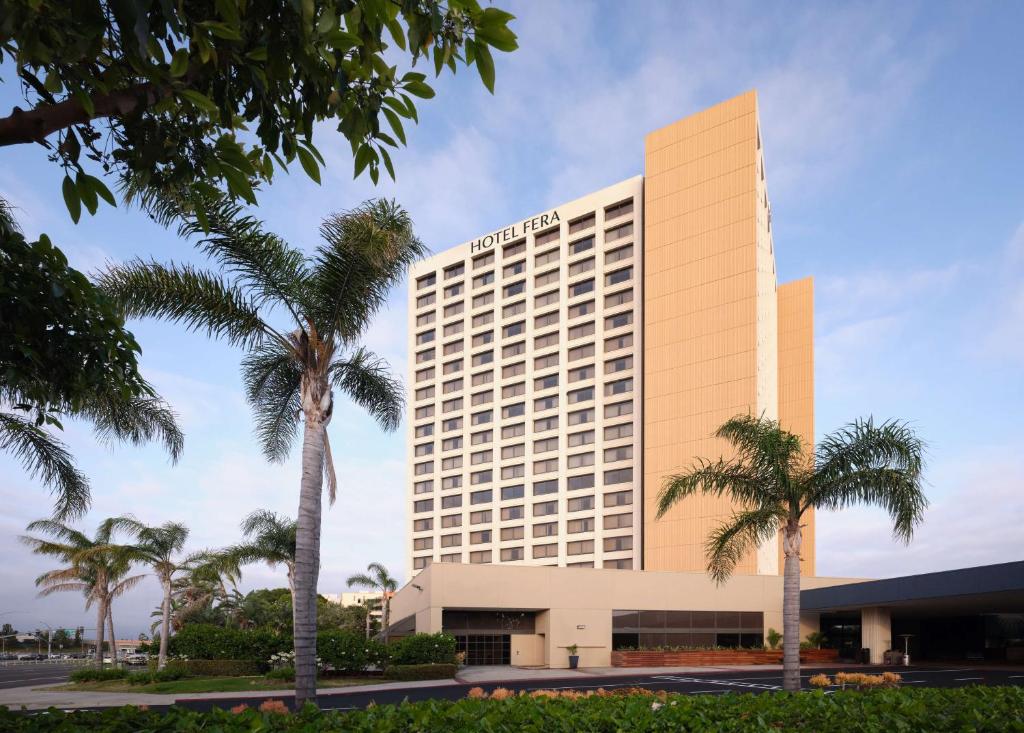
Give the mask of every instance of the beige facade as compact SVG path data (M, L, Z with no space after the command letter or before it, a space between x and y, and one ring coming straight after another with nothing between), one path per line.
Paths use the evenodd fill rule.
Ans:
M392 603L392 618L408 632L459 632L445 624L446 612L479 610L531 613L533 625L506 630L511 645L510 664L523 666L546 665L555 668L568 667L566 646L578 645L581 667L610 666L616 612L642 610L746 615L754 622L751 626L759 635L771 628L781 629L782 577L777 575L737 575L719 587L701 572L656 572L624 573L615 570L433 564L397 593ZM854 579L804 577L801 582L804 589L858 582ZM801 616L801 638L818 629L819 615L812 612ZM889 643L881 620L873 626L878 632L879 656Z

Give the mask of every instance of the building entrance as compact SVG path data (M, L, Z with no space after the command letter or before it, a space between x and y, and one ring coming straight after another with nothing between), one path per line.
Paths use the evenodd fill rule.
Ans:
M456 636L459 651L465 653L465 664L474 666L485 665L509 665L511 661L511 637L507 634L501 635L476 635Z

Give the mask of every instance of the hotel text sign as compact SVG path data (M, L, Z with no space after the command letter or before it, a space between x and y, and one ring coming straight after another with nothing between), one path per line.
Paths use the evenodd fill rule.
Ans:
M547 213L542 214L515 224L472 241L469 243L472 253L488 250L496 244L500 244L512 241L531 232L537 232L560 222L558 211L554 210Z

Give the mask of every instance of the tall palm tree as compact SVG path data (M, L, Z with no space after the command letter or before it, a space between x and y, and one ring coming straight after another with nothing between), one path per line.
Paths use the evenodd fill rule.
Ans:
M86 597L86 610L95 605L97 610L97 665L102 669L105 631L109 631L112 660L116 663L116 638L113 632L112 604L115 599L123 595L146 576L129 574L135 555L134 547L113 543L114 520L108 519L101 523L92 537L54 520L39 520L29 524L25 531L46 534L50 539L24 536L20 539L37 554L55 557L67 566L43 574L36 579L36 585L41 587L40 596L46 596L56 592L80 592Z
M293 609L295 602L295 579L297 522L291 518L265 510L256 510L247 516L240 525L245 541L224 551L239 565L264 562L273 570L279 563L286 567L288 585L292 598Z
M134 559L150 566L161 586L162 592L162 613L158 662L158 670L165 668L167 657L167 648L170 631L171 605L173 590L173 582L176 576L188 568L188 558L179 558L189 535L189 530L184 524L170 521L158 526L148 526L131 516L126 515L112 519L112 526L127 533L133 538Z
M242 368L247 397L253 409L259 442L268 460L284 461L302 424L302 471L297 512L294 620L297 704L316 701L316 607L323 486L325 481L332 503L338 486L326 429L334 412L334 390L340 391L369 412L386 431L399 425L403 403L402 389L384 361L358 345L373 316L384 306L388 294L425 250L413 233L409 215L395 203L376 199L350 211L328 217L320 226L322 242L310 256L262 229L262 225L229 202L211 199L201 212L201 220L181 210L171 198L163 199L157 219L180 222L180 235L199 238L199 246L217 265L216 270L136 260L108 270L100 279L100 286L120 304L127 316L150 316L179 323L245 349Z
M739 507L729 519L711 532L706 545L709 575L719 584L726 580L746 553L782 534L784 558L783 637L784 689L800 690L799 650L801 518L810 510L839 510L858 503L883 507L893 520L894 536L908 543L928 504L922 490L923 443L906 424L888 420L878 425L870 418L856 421L824 437L812 456L806 451L799 436L782 429L776 421L763 417L739 416L726 421L715 433L735 448L735 458L699 461L685 473L666 477L658 498L658 518L662 517L674 504L699 492L730 499Z
M347 579L347 587L355 586L369 589L381 593L382 615L382 633L384 642L387 643L389 634L390 604L391 596L397 588L397 580L389 574L388 570L380 563L372 562L367 567L367 572L353 575Z

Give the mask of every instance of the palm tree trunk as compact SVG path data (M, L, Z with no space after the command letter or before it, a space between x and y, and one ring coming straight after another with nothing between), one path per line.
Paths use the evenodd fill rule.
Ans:
M317 595L324 450L324 425L318 405L305 410L300 499L297 520L293 616L295 664L295 702L297 708L308 702L316 703L316 657Z
M783 547L785 559L784 568L783 629L783 689L791 691L800 691L800 662L799 658L800 640L800 558L801 532L798 520L791 520L784 531Z
M106 602L101 598L97 603L97 623L96 634L97 656L97 667L102 670L104 662L103 646L105 641L104 636L104 628L107 615Z
M382 615L383 629L383 641L387 645L389 638L390 599L387 594L388 593L385 589L383 596L383 611Z
M168 639L170 627L171 597L171 581L170 577L162 577L163 593L160 640L158 662L158 670L162 670L166 666L168 649Z
M295 571L295 564L292 562L287 563L287 580L291 596L293 611L295 607L295 583L294 579Z
M107 604L107 617L108 629L110 636L110 640L112 664L116 667L118 663L116 639L112 618L112 602Z

